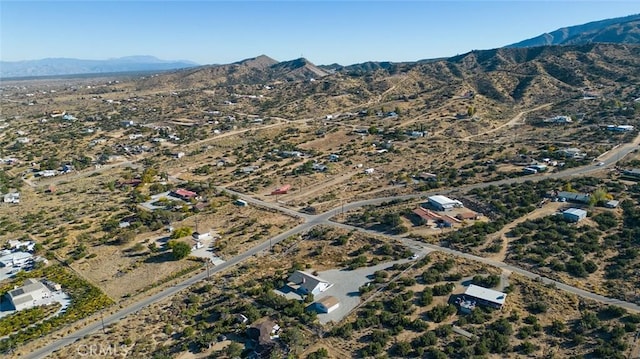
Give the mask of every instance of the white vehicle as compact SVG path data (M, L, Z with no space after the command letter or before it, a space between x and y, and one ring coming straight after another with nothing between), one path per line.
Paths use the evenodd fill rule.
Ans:
M599 162L598 161L597 166L602 166L606 163L602 162Z

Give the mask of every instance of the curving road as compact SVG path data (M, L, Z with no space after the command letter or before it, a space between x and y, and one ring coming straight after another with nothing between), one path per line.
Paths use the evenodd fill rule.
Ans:
M640 141L640 134L633 142L618 146L599 158L603 165L594 164L565 170L561 172L532 175L464 186L450 189L443 189L420 193L372 199L348 203L318 215L304 214L277 204L262 201L222 187L219 188L238 196L250 203L283 212L287 214L301 218L303 223L283 233L263 242L217 266L206 272L202 272L156 294L134 303L103 319L104 325L110 325L143 308L175 294L184 288L206 279L208 275L224 271L266 250L290 236L306 232L317 225L327 225L364 232L378 236L384 236L397 239L413 249L439 251L463 258L477 261L514 272L529 278L541 280L544 284L553 284L559 289L582 297L608 304L616 305L631 311L640 312L640 306L635 304L599 295L549 279L515 266L447 248L415 241L404 237L387 235L348 225L330 221L330 219L344 210L348 211L368 205L373 205L396 199L411 199L423 197L437 193L444 194L454 191L466 191L477 188L530 181L538 181L550 178L561 178L584 175L610 167L636 149ZM24 356L24 358L33 359L43 358L57 350L69 345L82 338L101 329L102 323L98 321L52 342Z

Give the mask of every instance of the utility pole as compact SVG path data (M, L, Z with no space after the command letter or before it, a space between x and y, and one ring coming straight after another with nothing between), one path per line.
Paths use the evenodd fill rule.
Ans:
M104 321L103 310L101 310L101 318L102 328L103 334L106 334L105 326Z

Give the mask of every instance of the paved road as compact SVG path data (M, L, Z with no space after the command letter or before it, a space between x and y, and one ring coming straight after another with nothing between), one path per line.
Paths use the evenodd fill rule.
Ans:
M569 169L556 173L550 173L506 179L498 181L476 184L455 188L422 193L372 199L349 203L318 215L303 214L274 204L262 201L225 189L230 193L235 194L251 203L278 210L302 218L305 222L281 234L263 242L243 253L210 270L210 274L221 272L269 248L290 236L305 232L317 225L330 225L347 229L366 232L379 236L379 232L373 232L357 227L331 222L330 218L340 213L343 209L347 211L367 205L373 205L396 199L411 199L423 197L436 193L445 194L454 191L465 191L475 188L481 188L493 185L498 186L503 184L518 183L526 181L539 181L548 178L560 178L585 175L612 166L618 161L637 148L640 141L640 134L633 142L619 146L599 158L605 164L599 167L595 164ZM538 279L547 284L553 284L559 289L587 298L608 304L616 305L632 311L640 312L640 306L619 300L602 296L543 277L539 275L511 265L447 248L415 241L404 237L390 236L397 239L414 249L430 249L469 259L474 260L511 271L532 279ZM104 324L109 325L145 307L175 294L182 289L203 280L207 277L207 273L203 272L185 280L177 285L166 289L159 293L141 300L104 319ZM49 344L25 356L29 359L43 358L55 351L60 349L87 335L100 330L102 323L98 322L89 325Z

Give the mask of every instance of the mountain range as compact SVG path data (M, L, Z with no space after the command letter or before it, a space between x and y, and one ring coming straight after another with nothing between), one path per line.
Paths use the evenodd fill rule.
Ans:
M186 79L196 70L200 76L202 70L214 77L221 75L229 76L225 81L232 83L243 81L273 81L277 79L284 81L293 81L302 79L321 78L336 71L357 75L361 75L381 70L393 73L411 63L377 62L368 62L344 66L337 64L316 66L305 58L279 62L265 55L225 65L208 65L201 67L196 63L182 60L172 61L161 60L151 56L134 56L103 60L87 60L64 58L52 58L36 60L9 62L0 61L0 78L52 76L79 74L91 74L144 71L159 71L181 69L188 69L181 77ZM596 43L640 44L640 14L592 22L563 28L526 40L505 46L505 48L523 48L559 45L582 45ZM428 59L415 62L422 63L436 62L443 59Z
M90 60L67 58L49 58L37 60L17 61L0 61L0 78L53 76L79 74L91 74L124 72L147 71L159 71L193 67L199 65L193 62L182 60L171 61L161 60L152 56L130 56L105 60Z

